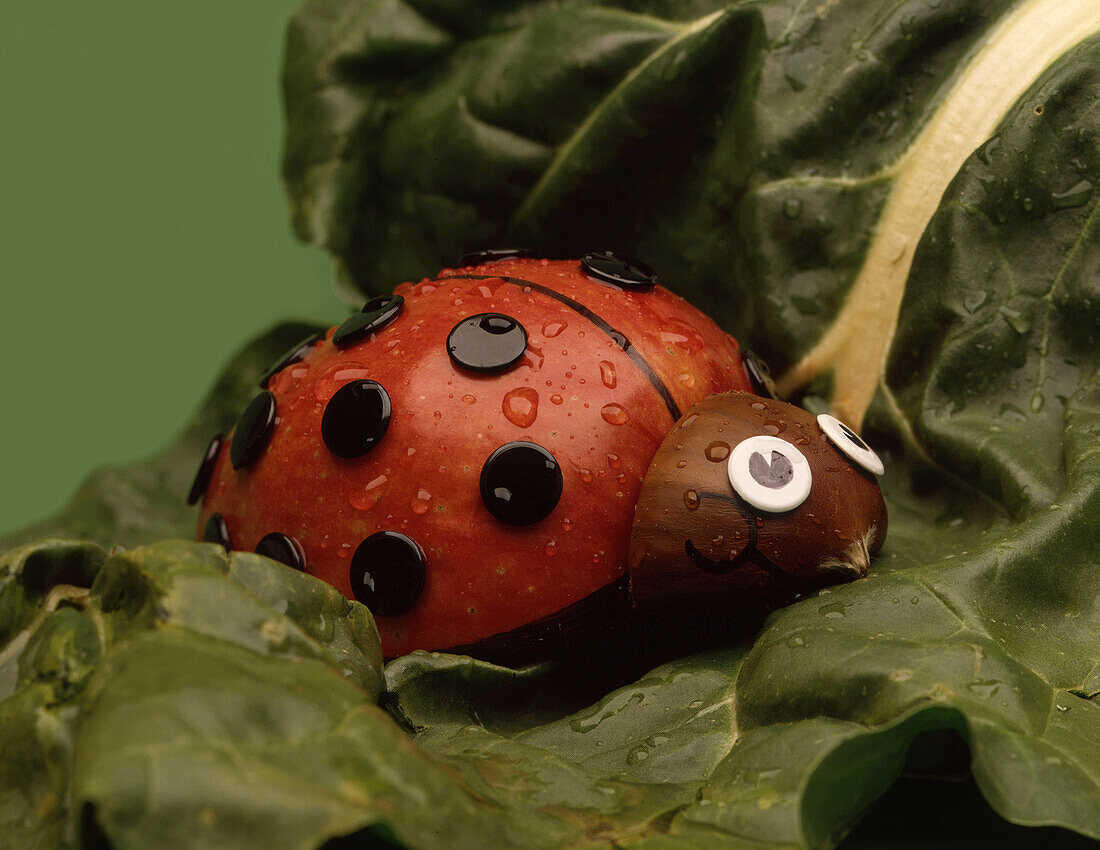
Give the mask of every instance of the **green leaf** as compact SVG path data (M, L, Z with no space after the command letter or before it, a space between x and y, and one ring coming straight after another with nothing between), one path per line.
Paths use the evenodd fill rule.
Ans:
M833 405L843 418L858 426L883 379L879 365L890 345L915 249L941 195L967 156L988 138L1021 95L1058 56L1100 28L1100 9L1052 0L919 0L915 2L809 3L802 0L585 2L501 4L412 0L310 0L291 23L284 80L289 124L284 169L298 235L330 249L340 262L342 287L351 301L456 262L463 253L503 242L520 242L548 255L574 256L601 243L643 256L682 294L789 371L780 377L781 392L791 393L821 377L832 377Z
M6 614L0 634L0 829L7 846L65 846L103 834L117 847L230 845L244 834L273 846L309 846L343 825L358 826L364 821L338 772L324 774L320 753L331 759L358 724L394 736L392 725L373 707L381 687L381 651L377 632L368 611L327 585L283 565L246 553L227 554L217 545L170 541L110 554L91 543L49 542L14 550L0 559L0 609ZM322 775L309 776L307 762Z
M258 382L265 369L291 346L319 327L299 322L284 322L246 345L227 366L181 435L160 453L133 464L99 468L83 482L67 504L56 515L0 539L0 551L49 537L87 540L106 545L137 545L171 537L193 537L196 533L197 509L186 505L188 490L210 439L217 433L229 433L248 401L259 391Z

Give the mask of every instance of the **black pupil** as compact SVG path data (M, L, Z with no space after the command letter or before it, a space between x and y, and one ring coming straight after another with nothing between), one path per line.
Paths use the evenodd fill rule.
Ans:
M334 394L327 404L322 419L322 438L326 446L334 455L344 458L355 458L364 455L378 444L385 434L391 417L391 406L388 394L382 386L374 381L364 379L354 381L344 386Z
M793 468L789 459L779 451L772 450L770 463L758 452L753 452L749 459L749 472L753 479L761 485L770 489L779 489L785 486L793 478Z
M486 313L472 316L457 323L448 335L447 343L448 353L453 362L460 367L477 372L499 373L513 367L522 357L527 345L527 333L522 324L512 317L497 313Z
M480 479L480 490L483 503L493 516L509 525L524 526L538 522L548 516L558 504L563 490L563 479L560 467L551 453L537 444L518 441L506 444L493 452L484 464Z
M425 560L422 552L415 542L399 532L383 531L374 534L364 540L356 550L350 566L351 587L356 599L368 607L376 616L395 616L409 611L422 593L425 579Z
M858 447L865 450L869 450L869 448L865 442L847 426L841 422L837 423L842 432Z

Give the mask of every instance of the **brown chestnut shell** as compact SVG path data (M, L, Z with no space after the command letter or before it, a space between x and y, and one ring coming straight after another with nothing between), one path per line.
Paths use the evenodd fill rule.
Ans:
M887 529L886 507L876 478L842 453L821 430L814 415L793 405L739 391L712 395L695 405L672 429L656 453L643 482L635 514L629 559L633 600L642 609L697 612L732 611L760 604L761 594L776 606L810 589L866 576L871 555L882 545ZM794 445L807 461L812 478L809 494L800 505L780 513L755 508L740 497L729 480L728 457L740 442L758 435L771 435Z

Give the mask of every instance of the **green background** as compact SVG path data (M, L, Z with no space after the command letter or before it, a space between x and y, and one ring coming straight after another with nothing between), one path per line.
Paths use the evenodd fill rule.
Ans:
M279 76L285 23L300 0L245 4L203 1L182 4L112 0L92 4L0 3L0 294L0 332L5 353L0 408L0 534L19 527L59 508L86 473L100 464L135 460L172 440L232 352L251 336L286 316L335 322L344 310L331 290L328 258L294 240L278 170L283 128Z

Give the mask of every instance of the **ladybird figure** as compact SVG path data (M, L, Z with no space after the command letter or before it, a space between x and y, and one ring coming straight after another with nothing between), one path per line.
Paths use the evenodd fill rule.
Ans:
M611 251L591 252L578 261L536 259L517 251L495 251L464 258L459 267L368 301L361 311L324 335L304 340L269 369L231 435L212 440L189 497L202 503L198 537L234 549L255 551L317 576L373 611L387 658L417 649L446 650L496 659L523 657L590 634L611 617L635 610L735 610L738 598L762 587L788 600L806 589L863 576L886 531L886 511L874 476L883 470L873 451L842 423L775 400L766 369L706 316L657 283L649 267Z

